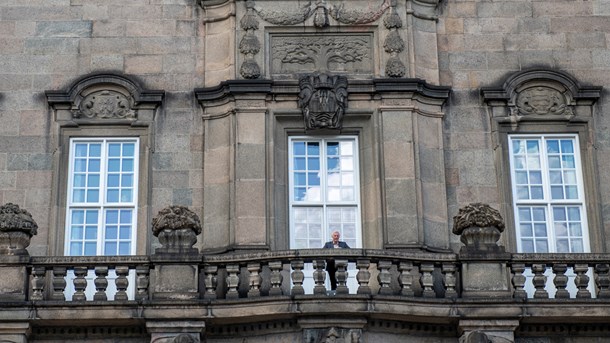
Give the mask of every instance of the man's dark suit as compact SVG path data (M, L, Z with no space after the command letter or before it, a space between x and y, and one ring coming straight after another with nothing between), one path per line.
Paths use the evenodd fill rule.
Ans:
M336 271L334 259L331 259L327 261L326 271L327 270L331 284L331 290L336 290L337 283L336 278L336 274L335 276ZM348 244L342 241L338 241L338 247L342 249L348 249L350 248ZM323 248L326 249L334 249L334 245L332 241L328 241L330 242L326 242Z

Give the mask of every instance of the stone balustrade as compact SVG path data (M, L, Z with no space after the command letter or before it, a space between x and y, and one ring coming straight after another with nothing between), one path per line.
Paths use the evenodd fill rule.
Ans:
M11 264L22 267L29 275L27 297L22 300L41 301L108 301L107 288L116 289L111 301L145 300L154 299L155 285L151 277L157 264L176 266L195 264L199 274L197 287L199 299L214 300L287 296L338 296L361 295L424 298L462 298L461 267L465 264L478 263L470 258L463 262L458 254L355 249L337 251L319 249L237 254L203 255L188 261L156 261L148 256L30 257L28 262L23 258ZM557 299L610 298L610 254L507 254L509 258L506 263L512 285L510 294L517 299ZM326 286L327 273L325 267L328 259L334 259L337 270L337 289L332 294ZM356 280L351 289L348 283L349 276ZM95 291L86 296L86 289ZM178 274L166 269L164 273ZM131 286L132 291L128 294L127 289ZM310 287L305 286L308 278Z

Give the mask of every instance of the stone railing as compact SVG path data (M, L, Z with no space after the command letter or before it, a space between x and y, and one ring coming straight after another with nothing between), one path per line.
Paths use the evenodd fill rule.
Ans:
M610 298L610 254L571 254L512 254L510 265L514 298L524 298L545 299L549 298L562 299Z
M444 253L400 252L381 250L349 249L339 250L311 249L242 254L202 255L188 261L159 260L147 256L49 257L30 257L28 262L23 261L24 271L29 274L29 290L23 300L42 301L120 301L156 299L155 293L159 288L149 276L161 265L172 267L193 266L200 276L189 299L195 298L216 300L283 296L374 295L426 298L473 298L462 291L462 267L490 263L489 259L461 261L459 255ZM507 254L509 258L506 262L507 274L512 284L508 296L518 299L557 299L610 298L610 254ZM329 276L324 267L331 258L336 263L337 292L329 292L326 281ZM183 299L185 294L178 291L168 298ZM175 271L161 269L160 273L168 272L175 276ZM107 295L107 289L113 289L112 297ZM163 279L158 272L157 279ZM165 292L172 290L162 287Z

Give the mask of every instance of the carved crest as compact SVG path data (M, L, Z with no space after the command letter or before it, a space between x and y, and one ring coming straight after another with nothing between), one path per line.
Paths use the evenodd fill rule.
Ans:
M77 110L73 111L73 117L78 118L84 117L88 118L121 119L130 119L136 117L136 111L131 108L131 101L124 94L110 90L101 90L87 95L80 103Z
M347 77L335 75L334 76L323 73L317 73L301 77L299 83L300 88L299 99L299 105L302 111L304 118L306 129L341 129L344 112L347 107Z
M516 107L517 113L513 114L524 115L544 115L549 114L558 115L565 114L569 115L572 114L572 110L566 103L565 97L558 90L548 87L537 86L525 89L517 96Z

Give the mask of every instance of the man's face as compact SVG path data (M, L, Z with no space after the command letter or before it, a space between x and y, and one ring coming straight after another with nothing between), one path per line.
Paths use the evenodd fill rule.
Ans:
M333 242L338 242L340 237L340 234L337 232L333 232L332 235Z

